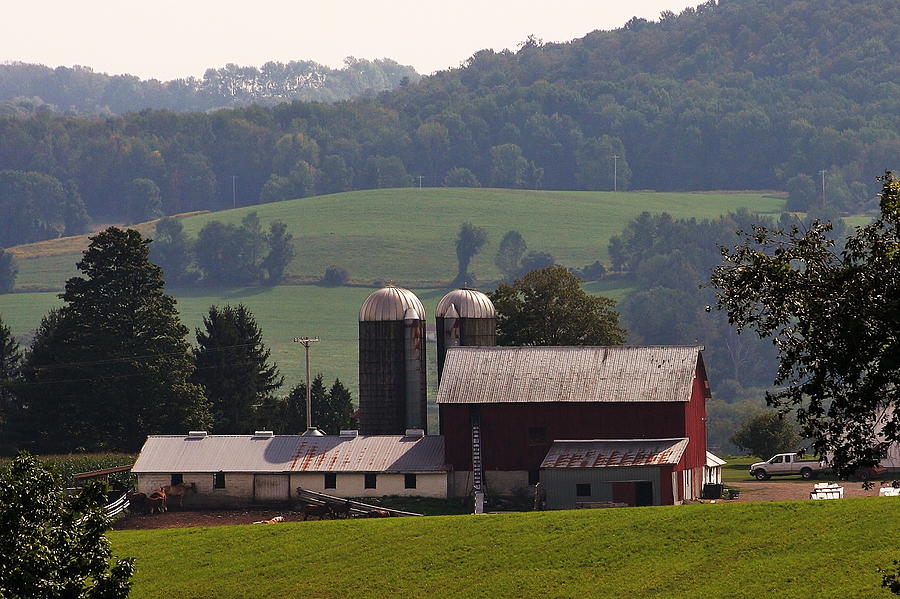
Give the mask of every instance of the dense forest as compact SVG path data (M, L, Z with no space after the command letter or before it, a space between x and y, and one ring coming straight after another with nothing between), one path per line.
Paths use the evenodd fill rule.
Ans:
M401 65L390 59L365 60L347 56L343 68L336 69L311 61L269 62L260 67L228 64L221 68L208 68L201 79L190 77L169 81L143 80L132 75L110 75L94 72L90 67L82 66L49 68L43 65L22 63L0 64L0 114L27 115L37 111L46 110L74 115L111 115L148 109L166 109L180 112L199 111L252 104L271 105L294 100L329 102L344 100L392 89L404 82L417 81L420 77L412 67Z
M789 208L804 211L824 201L838 211L857 212L871 207L876 189L871 173L894 167L900 147L899 26L888 0L721 0L661 16L657 23L634 18L616 31L599 31L565 44L546 44L529 37L516 52L479 51L462 66L372 97L334 103L298 102L187 113L149 109L113 117L83 119L39 110L26 117L0 116L0 167L20 191L0 197L0 217L10 222L0 246L75 231L84 211L92 219L133 219L150 214L221 208L352 189L425 185L520 187L559 189L785 189L791 192ZM31 192L36 172L59 199L52 210Z

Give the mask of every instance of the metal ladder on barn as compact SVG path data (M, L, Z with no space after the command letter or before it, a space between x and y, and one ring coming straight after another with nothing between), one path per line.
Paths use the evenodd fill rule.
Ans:
M481 450L480 416L475 411L471 416L472 440L473 491L475 498L475 505L474 514L484 514L484 491L483 468Z

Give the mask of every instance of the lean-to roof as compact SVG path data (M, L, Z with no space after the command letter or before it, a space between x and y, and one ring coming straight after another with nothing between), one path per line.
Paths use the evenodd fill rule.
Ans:
M680 460L689 442L687 438L673 439L601 440L555 441L541 464L541 468L592 468L676 465Z

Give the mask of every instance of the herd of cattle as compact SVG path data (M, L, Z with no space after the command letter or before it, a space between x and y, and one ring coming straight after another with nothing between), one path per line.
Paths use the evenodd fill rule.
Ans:
M179 508L183 506L183 496L189 492L197 493L195 483L186 484L182 483L174 485L167 485L149 494L141 493L129 493L127 497L129 502L129 508L132 513L144 514L146 515L163 513L167 511L168 507L169 497L176 501Z
M127 497L129 502L129 509L132 513L145 515L160 514L167 511L170 500L179 508L183 507L184 496L189 492L197 493L195 483L180 483L175 485L167 485L149 494L141 493L129 493ZM319 504L308 503L299 508L301 522L311 518L322 519L350 518L352 506L350 501L338 502L329 501ZM390 517L394 515L390 510L370 509L363 516L373 518Z

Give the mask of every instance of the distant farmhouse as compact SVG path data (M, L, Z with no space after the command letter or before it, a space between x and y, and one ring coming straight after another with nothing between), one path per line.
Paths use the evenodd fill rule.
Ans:
M262 430L253 435L209 435L204 432L149 437L134 467L140 492L148 493L166 484L196 483L197 494L187 495L185 505L220 506L297 500L297 487L338 497L366 497L390 495L474 498L478 512L485 497L532 493L539 482L548 508L675 504L699 497L704 483L720 483L722 461L706 451L706 402L711 392L700 346L598 347L496 347L496 313L486 294L470 289L453 290L438 303L436 322L440 435L426 434L426 318L424 306L412 292L390 285L371 294L360 309L360 430L325 436L314 429L302 435L275 435Z

